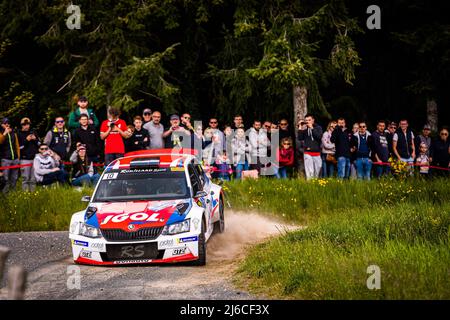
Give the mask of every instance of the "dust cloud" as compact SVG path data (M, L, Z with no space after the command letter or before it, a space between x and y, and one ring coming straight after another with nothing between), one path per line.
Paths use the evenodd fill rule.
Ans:
M235 211L229 209L225 211L225 232L221 234L217 233L213 234L207 243L208 253L208 262L215 262L231 260L238 258L244 254L246 247L256 244L264 240L274 236L279 236L283 234L287 231L300 228L298 226L288 225L269 217L260 214Z

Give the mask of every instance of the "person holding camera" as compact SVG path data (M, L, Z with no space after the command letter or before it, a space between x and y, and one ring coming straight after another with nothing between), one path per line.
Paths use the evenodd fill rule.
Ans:
M171 149L177 147L181 148L182 146L189 148L190 146L190 131L180 126L180 118L177 114L173 114L170 118L170 126L168 130L163 133L163 137L165 140L165 148ZM185 138L188 139L189 140L185 140Z
M120 110L116 108L110 106L108 109L108 119L103 121L101 125L100 134L100 138L105 141L105 167L111 163L114 160L123 156L125 152L125 147L123 139L127 139L130 137L130 133L127 130L127 125L125 121L119 118L120 116Z
M32 165L36 154L39 152L39 146L40 144L38 135L36 134L34 130L30 129L31 125L30 118L25 117L20 120L21 129L18 133L18 137L21 156L20 159L20 165L27 165L21 168L22 184L22 191L28 191L33 192L36 187L36 180L34 174L34 169Z
M309 179L318 178L321 170L322 165L321 152L321 142L323 131L321 127L315 123L315 118L310 114L305 115L305 122L301 121L299 125L299 129L298 140L303 141L304 149L304 162L306 179L309 180Z

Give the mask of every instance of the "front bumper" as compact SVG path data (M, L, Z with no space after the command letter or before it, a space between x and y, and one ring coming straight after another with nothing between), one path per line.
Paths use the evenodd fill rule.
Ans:
M160 236L156 239L147 241L108 241L103 238L99 238L95 239L73 234L70 234L74 262L81 264L96 265L114 265L137 264L148 264L171 263L198 260L198 234L190 233L183 233L178 235L168 236Z

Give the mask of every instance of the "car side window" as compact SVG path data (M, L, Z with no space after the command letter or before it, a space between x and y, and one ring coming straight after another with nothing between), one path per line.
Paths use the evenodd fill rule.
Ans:
M202 190L202 186L201 183L196 174L193 166L191 165L188 166L188 171L191 183L193 190L194 196L198 191Z
M196 164L195 167L194 167L197 174L201 183L202 187L206 184L204 173L202 168L200 164Z

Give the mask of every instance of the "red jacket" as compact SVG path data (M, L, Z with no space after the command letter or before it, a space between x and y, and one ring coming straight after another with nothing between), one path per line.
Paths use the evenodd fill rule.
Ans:
M278 148L277 153L277 158L280 167L285 167L285 166L289 167L293 166L294 162L294 151L293 147L289 147L288 149L282 148Z

